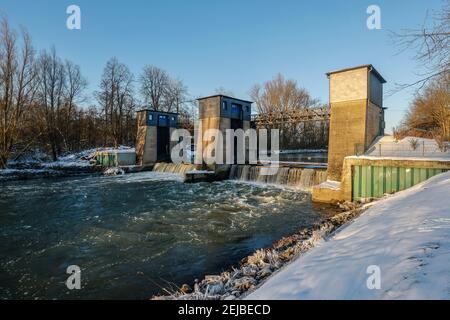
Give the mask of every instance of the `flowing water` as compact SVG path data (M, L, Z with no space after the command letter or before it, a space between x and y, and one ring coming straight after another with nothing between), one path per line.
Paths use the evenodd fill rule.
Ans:
M146 299L172 284L192 283L194 279L223 271L257 249L267 246L281 237L318 222L329 214L330 207L313 205L310 200L310 194L287 189L229 181L213 183L183 184L179 175L154 172L144 172L120 176L91 176L4 182L0 184L0 298L39 299L58 299L125 298ZM69 265L78 265L81 269L81 290L67 290L65 283L68 276L65 271ZM279 178L289 180L289 171Z
M310 190L312 186L320 184L326 180L326 170L322 169L302 168L284 167L280 167L271 175L268 167L249 165L232 165L230 172L230 179L235 180L283 186L287 186L302 190Z
M159 172L172 173L183 174L189 171L194 170L195 170L196 166L192 164L180 164L168 163L164 163L160 162L162 163L156 163L153 169L154 172Z
M328 154L325 152L310 152L306 153L302 152L297 152L299 153L283 153L279 154L279 161L296 162L309 162L326 163L328 159Z

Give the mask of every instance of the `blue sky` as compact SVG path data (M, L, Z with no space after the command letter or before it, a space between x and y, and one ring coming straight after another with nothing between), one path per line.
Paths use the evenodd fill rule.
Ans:
M80 65L83 73L89 82L89 93L97 89L104 65L110 57L115 56L137 75L145 64L151 64L165 69L173 76L183 80L193 97L213 94L216 88L223 87L242 99L249 99L248 93L252 85L268 80L278 73L296 80L314 96L328 102L328 83L325 73L332 70L370 63L386 78L385 93L397 83L410 83L417 79L418 68L411 51L398 54L398 48L392 45L387 31L421 26L427 11L440 10L443 0L392 0L388 1L372 0L345 0L285 1L265 0L163 0L96 1L74 0L70 1L58 0L27 1L21 0L0 0L0 12L8 17L13 26L23 25L31 33L35 47L40 50L55 45L59 55ZM405 90L385 99L387 130L397 124L413 97L413 90ZM66 7L72 4L80 5L82 16L82 30L68 30L66 26ZM366 26L367 6L375 4L381 7L381 30L369 30Z

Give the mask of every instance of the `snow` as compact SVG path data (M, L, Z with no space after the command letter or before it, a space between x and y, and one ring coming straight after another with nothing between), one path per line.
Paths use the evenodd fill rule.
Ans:
M34 173L52 169L81 168L86 168L92 166L90 160L95 156L96 152L104 152L127 153L135 153L135 149L127 146L120 146L117 148L97 148L89 149L76 153L70 153L63 156L59 157L57 161L49 161L49 156L40 150L33 150L16 161L8 161L9 171L4 170L0 170L0 175L4 175L18 173L32 173L34 172L29 170L38 170ZM15 169L15 172L10 170Z
M294 149L292 150L284 150L274 151L274 153L283 154L289 154L306 153L326 153L329 151L325 149Z
M440 150L438 145L434 139L430 139L413 137L406 137L398 141L392 136L384 136L375 141L374 143L360 158L366 158L371 159L375 158L380 159L398 159L405 160L403 159L416 160L450 160L450 149L444 152ZM416 149L414 149L411 142L415 140L417 143Z
M181 175L174 173L161 172L149 171L145 171L143 172L139 172L131 174L120 175L104 177L110 179L114 179L115 183L121 183L125 184L132 183L141 183L151 181L167 181L183 183L183 178Z
M189 170L191 171L187 171L186 174L212 174L216 173L214 171L204 170Z
M332 236L298 258L274 275L260 287L250 294L246 299L450 299L450 196L450 172L434 177L414 187L390 196L372 204L368 210L352 222L342 227ZM367 282L370 275L367 271L368 267L374 265L380 268L381 289L368 289Z
M80 160L78 159L73 161L63 160L59 160L54 162L42 163L41 165L45 168L58 168L77 167L87 167L91 166L89 160Z
M337 181L327 180L318 185L319 188L323 188L335 190L339 190L341 185L341 182Z
M97 149L97 152L103 152L120 154L123 153L125 154L130 153L136 153L135 148L120 146L122 147L116 148L105 148Z
M1 169L0 172L0 176L3 175L12 175L20 173L29 174L38 174L48 172L53 172L53 170L41 169L10 169L6 168L8 169Z
M400 160L421 161L450 161L450 157L436 157L438 156L432 157L418 157L398 156L381 156L383 157L375 156L369 156L364 155L360 156L349 156L345 158L352 159L357 159L378 160Z
M327 163L313 162L305 162L285 161L274 161L270 160L264 161L266 160L260 160L259 163L264 164L270 164L274 166L279 165L296 166L306 168L327 168Z

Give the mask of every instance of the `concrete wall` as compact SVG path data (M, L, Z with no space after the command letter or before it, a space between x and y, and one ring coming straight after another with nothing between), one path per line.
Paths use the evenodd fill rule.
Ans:
M368 98L368 90L367 86L368 82L368 68L359 68L361 69L356 69L338 73L330 74L329 78L330 84L330 103L334 103L346 101L360 100Z
M331 112L329 136L328 165L328 180L341 181L342 165L345 157L351 155L355 154L355 144L365 145L366 119L366 111L367 99L331 103Z
M380 106L381 108L383 105L383 100L382 102L383 94L383 88L382 84L380 80L374 73L370 73L369 82L369 86L370 90L369 91L369 100L376 105Z
M139 124L137 129L136 144L135 148L136 152L136 162L139 166L143 164L143 159L145 144L145 142L147 131L145 126L139 126Z
M147 120L147 112L145 111L140 111L138 112L137 113L137 124L138 128L137 129L136 144L135 148L136 152L136 162L139 166L144 164L144 156L145 144L147 136L147 129L148 127L146 126Z
M219 117L213 117L209 118L200 118L199 120L199 124L200 128L199 128L201 136L199 136L196 142L196 151L197 149L196 157L200 157L203 153L209 144L214 142L204 141L203 137L206 131L210 129L220 129L221 125L221 118Z
M214 118L216 118L220 117L220 96L214 96L216 97L212 97L205 99L203 99L199 100L199 119Z
M157 159L157 127L155 126L148 126L146 131L146 135L144 151L142 163L142 165L147 165L156 163Z
M148 165L156 163L157 159L157 126L138 126L138 129L136 141L136 163L139 165Z
M118 166L131 166L136 164L136 154L131 152L117 152L117 162Z
M368 149L373 142L377 136L382 135L383 133L380 127L383 120L383 111L380 107L376 105L371 102L369 102L367 106L366 119L366 129L365 136L366 134L365 145L365 149Z

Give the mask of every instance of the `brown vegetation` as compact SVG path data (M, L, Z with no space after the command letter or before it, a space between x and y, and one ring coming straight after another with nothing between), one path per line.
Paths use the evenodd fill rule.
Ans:
M277 76L261 85L257 84L252 88L250 93L251 97L255 103L258 112L257 123L258 127L269 129L280 128L280 149L286 149L309 148L327 148L328 142L328 107L320 104L318 100L312 98L306 90L297 86L296 80L286 79L279 73Z
M134 145L136 130L136 110L144 108L173 112L180 112L183 126L192 128L189 106L186 100L187 90L182 81L171 79L165 71L152 66L146 66L138 80L143 102L142 106L134 89L135 79L127 66L113 57L106 63L98 90L93 95L97 104L87 107L87 81L83 76L79 66L58 56L55 49L45 50L38 54L32 45L31 37L24 29L19 33L11 28L7 19L3 18L0 23L0 168L6 167L8 160L20 158L27 150L38 149L49 153L54 161L65 152L72 152L95 147L126 145Z
M445 142L450 141L450 73L436 79L431 82L424 88L417 93L400 126L394 130L397 137L400 138L407 136L414 136L428 138L434 138L442 148L445 148Z

